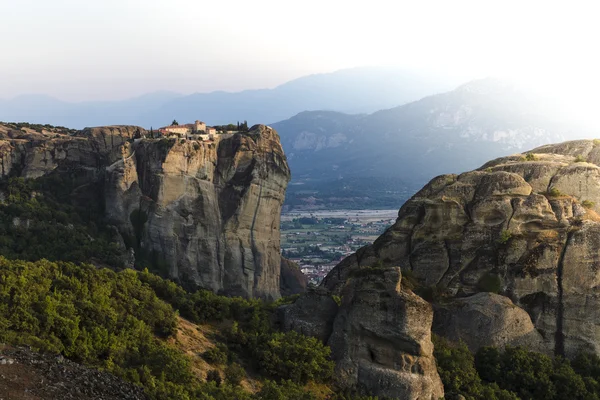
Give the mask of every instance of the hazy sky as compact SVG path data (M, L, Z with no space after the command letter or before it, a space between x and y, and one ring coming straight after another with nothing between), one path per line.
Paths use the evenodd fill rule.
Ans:
M391 65L432 69L476 77L491 75L526 77L528 82L552 82L560 86L567 97L592 87L599 88L598 40L600 36L597 11L592 2L562 1L453 1L304 0L300 1L226 0L0 0L0 97L7 98L26 93L43 93L67 100L118 99L158 90L169 90L184 93L203 91L271 87L302 75L364 65Z

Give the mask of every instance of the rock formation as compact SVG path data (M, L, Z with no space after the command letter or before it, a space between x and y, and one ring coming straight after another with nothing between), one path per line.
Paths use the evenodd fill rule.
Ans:
M435 400L443 398L443 387L436 368L431 339L431 329L433 314L431 306L417 295L402 287L400 269L396 267L384 268L370 268L366 267L355 271L342 290L341 304L339 308L329 292L324 288L310 291L300 297L294 304L281 307L280 311L283 328L287 330L293 329L304 334L316 337L327 343L332 348L332 357L336 364L334 375L338 386L345 389L375 396L413 400Z
M109 373L82 366L61 356L34 352L28 349L8 347L0 345L0 398L5 399L36 400L74 399L79 400L95 399L112 400L148 400L141 387L117 377Z
M317 338L326 344L332 332L334 320L337 314L339 306L335 301L327 290L322 288L318 288L310 290L290 305L281 306L278 310L281 327L284 331L294 330L299 333Z
M289 296L305 292L308 284L308 279L302 272L297 264L289 260L282 257L281 259L280 280L280 291L282 296Z
M544 352L543 339L541 335L535 328L529 315L521 308L514 305L510 299L504 296L486 292L482 292L468 297L458 298L435 305L434 321L432 328L433 332L456 343L463 341L473 353L483 346L493 346L501 349L507 346L523 346L532 351Z
M467 297L481 292L492 291L508 297L515 305L525 310L542 338L544 351L573 356L581 350L600 354L600 251L600 158L600 145L599 141L583 140L539 147L527 154L499 158L484 165L478 170L457 175L446 175L435 178L400 208L397 222L375 241L373 245L362 248L335 267L323 282L323 286L335 293L341 292L351 272L360 266L368 266L380 260L386 265L394 265L410 271L424 287L442 289L449 297ZM477 313L489 313L508 300L480 302L476 299L466 300ZM521 313L517 312L511 317L505 308L494 318L488 319L491 326L500 326ZM465 320L457 313L460 330L474 332L487 317L475 318L470 327L464 325ZM525 334L529 329L526 321L519 329Z
M66 174L75 181L79 192L91 191L90 185L96 185L94 195L102 196L107 220L116 227L130 248L134 244L155 259L160 258L164 265L168 265L168 275L217 292L248 297L278 298L280 290L280 213L290 172L277 133L268 126L256 125L248 133L221 135L214 141L199 141L172 139L146 139L147 132L140 127L122 126L91 128L69 135L25 129L14 131L0 124L0 160L2 176L15 175L33 179L48 174Z

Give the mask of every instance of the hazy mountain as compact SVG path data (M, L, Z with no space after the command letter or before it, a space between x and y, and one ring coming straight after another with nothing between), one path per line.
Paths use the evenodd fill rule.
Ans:
M118 124L137 124L140 115L157 108L182 95L173 92L161 91L119 101L95 101L76 103L65 102L49 96L41 95L24 95L8 100L0 100L0 121L25 122L66 126L72 128L82 128L88 126L94 126Z
M351 206L399 206L410 194L436 175L449 172L460 172L478 167L486 160L548 143L589 136L588 132L575 124L561 119L561 114L533 95L505 82L489 78L467 83L450 92L427 97L415 102L370 114L356 115L318 111L301 113L287 120L272 124L280 135L292 172L292 182L288 191L288 204L331 205L336 207L347 203ZM388 182L376 192L367 191L368 195L356 195L357 187L363 188L382 181ZM344 188L334 192L333 187Z
M198 93L185 96L169 92L157 92L123 101L68 103L47 96L35 95L20 96L10 100L0 100L0 121L19 121L59 125L75 128L112 124L136 124L147 128L166 125L174 119L187 122L201 119L211 124L222 124L245 120L251 123L269 123L287 118L306 110L332 110L350 113L365 113L399 105L452 88L459 83L454 79L443 78L435 74L410 71L395 68L365 67L307 76L286 83L272 89L249 90L238 92L224 92Z

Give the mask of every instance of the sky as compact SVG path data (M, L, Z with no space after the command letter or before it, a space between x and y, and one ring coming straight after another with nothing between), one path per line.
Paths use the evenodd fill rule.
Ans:
M0 0L0 98L9 98L24 94L39 93L70 101L121 99L159 90L167 90L185 94L218 90L233 91L274 86L304 75L360 66L396 66L404 68L426 69L473 78L488 76L511 77L533 86L569 97L582 97L593 102L593 91L600 90L598 46L600 27L595 2L563 1L461 1L305 0L301 1L235 0Z

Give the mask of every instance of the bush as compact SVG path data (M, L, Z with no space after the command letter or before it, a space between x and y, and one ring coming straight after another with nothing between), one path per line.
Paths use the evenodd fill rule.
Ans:
M433 339L434 343L434 355L436 359L438 368L438 372L443 383L445 392L448 397L462 395L469 399L486 399L484 391L484 386L475 367L473 354L468 349L464 343L457 345L453 345L444 339L434 335Z
M73 190L78 184L73 178L51 175L35 180L19 178L0 180L0 191L5 193L4 201L0 203L0 254L10 259L21 259L31 261L46 259L54 261L88 262L93 259L113 267L123 267L123 255L114 239L114 233L103 218L102 204L94 190L102 191L97 187L90 187L89 195L81 194L73 196ZM14 224L13 221L21 221L21 224Z
M508 230L503 230L500 235L500 239L499 237L498 242L500 244L506 244L512 237L512 233Z
M587 200L585 200L581 203L583 207L587 209L591 209L594 208L595 204L593 201Z
M341 305L342 300L340 296L336 295L332 295L332 299L335 301L338 306L342 306Z
M497 274L489 273L484 274L479 280L477 284L478 289L485 292L489 292L499 294L502 290L502 279Z
M218 370L211 370L207 372L206 381L209 382L213 382L215 383L217 387L221 385L222 380L221 376Z
M322 382L329 380L333 373L334 363L329 359L330 353L330 348L323 345L318 339L302 335L294 331L283 333L274 333L268 342L260 343L256 351L256 358L261 369L270 376L279 379L289 379L296 383L305 383L311 380Z
M228 384L233 386L237 386L241 384L242 379L246 376L245 371L240 365L236 363L232 363L226 367L225 372L225 378Z
M526 153L525 159L528 161L536 161L537 159L538 158L534 155L536 154L530 153Z
M136 384L159 381L181 385L190 384L192 377L188 358L155 337L167 337L174 334L176 326L176 315L171 306L157 298L153 291L139 280L136 271L126 270L118 273L108 270L62 262L55 263L44 260L36 262L9 261L0 256L0 305L0 321L5 321L0 332L0 342L32 346L36 349L59 353L78 362L103 368Z
M408 289L413 290L417 290L417 289L420 285L420 284L417 278L412 270L408 269L403 269L401 270L402 276L402 285Z
M576 374L568 362L560 357L553 359L543 354L531 352L523 348L517 348L507 347L503 353L493 348L483 348L478 351L475 358L475 364L483 380L495 383L500 387L512 392L524 399L576 399L590 398L582 377Z
M562 194L557 188L553 187L548 191L548 195L552 197L557 197L562 196Z
M222 364L226 364L228 360L227 347L223 344L219 343L214 347L204 352L202 356L209 364L217 365Z
M350 272L350 276L357 278L375 275L383 276L385 274L386 268L380 260L370 266L360 267L355 268Z
M586 162L585 158L583 156L579 155L578 154L575 158L574 163L575 161L575 163Z

